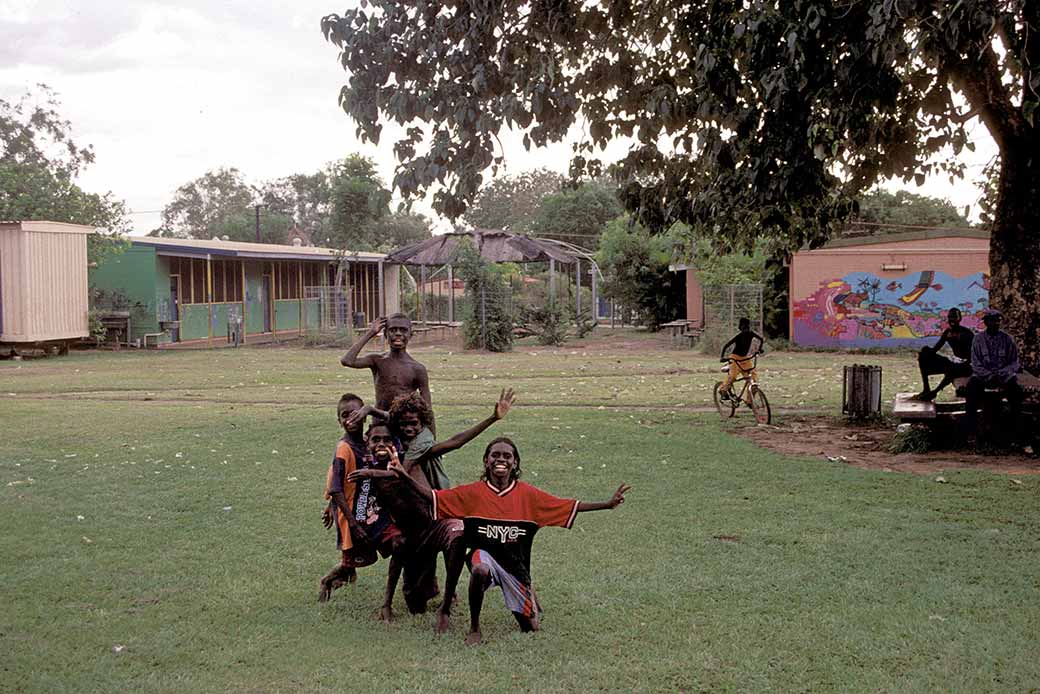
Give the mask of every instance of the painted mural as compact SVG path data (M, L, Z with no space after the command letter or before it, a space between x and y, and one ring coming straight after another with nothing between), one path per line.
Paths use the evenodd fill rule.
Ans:
M920 346L933 343L946 326L945 315L950 308L958 307L963 313L962 325L974 330L982 329L981 313L988 307L989 275L982 272L958 278L936 271L927 271L896 278L882 278L866 272L853 272L842 278L822 283L818 290L794 304L794 342L806 346L835 347L883 347Z

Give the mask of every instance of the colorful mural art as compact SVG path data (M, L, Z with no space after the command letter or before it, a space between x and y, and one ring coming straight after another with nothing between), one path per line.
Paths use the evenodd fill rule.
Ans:
M817 291L794 303L794 342L800 345L826 347L885 347L920 346L933 343L945 327L945 315L950 308L958 307L963 313L962 325L974 330L982 329L981 315L988 305L989 275L979 272L960 278L933 271L925 271L895 279L881 278L866 272L853 272L842 278L824 282Z

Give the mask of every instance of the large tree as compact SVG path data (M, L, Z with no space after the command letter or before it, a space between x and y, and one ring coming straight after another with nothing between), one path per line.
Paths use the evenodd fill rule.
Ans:
M115 198L112 193L98 194L84 191L76 182L81 171L95 160L91 145L80 146L73 140L71 124L59 114L60 105L54 92L45 85L40 85L15 102L0 99L0 220L46 220L93 226L99 233L88 236L88 257L95 263L104 255L120 247L119 235L128 232L130 227L125 203Z
M326 238L334 247L354 251L375 251L381 243L376 227L379 222L390 213L389 205L391 194L378 174L371 159L354 154L330 166L331 216Z
M163 209L161 226L149 234L155 236L206 239L226 236L233 241L256 241L256 206L260 198L258 192L247 183L239 170L232 167L209 171L179 187L175 192L172 200ZM285 212L267 207L260 210L260 242L285 244L291 220Z
M566 184L566 176L543 168L530 171L496 177L481 188L463 215L464 221L476 228L489 229L499 229L517 233L528 232L544 196L560 192Z
M458 216L480 188L485 170L501 163L498 135L505 128L523 129L525 142L538 146L568 137L575 122L585 122L587 135L577 146L571 174L598 174L597 150L618 136L634 138L629 154L610 170L623 186L623 200L639 220L658 230L681 220L700 232L714 233L724 245L747 248L762 233L785 241L788 247L822 243L853 212L853 200L882 177L915 180L944 171L957 176L963 168L950 157L973 145L966 124L977 115L1001 151L998 199L991 240L992 304L1003 309L1029 363L1036 364L1040 347L1040 165L1036 110L1040 85L1040 2L1034 0L719 1L635 0L454 2L370 0L364 7L322 20L324 35L341 48L341 63L351 75L339 98L367 138L377 140L385 120L407 126L395 150L401 162L394 184L407 196L435 188L435 206L450 217Z
M600 182L592 181L583 183L576 188L544 196L538 203L534 217L530 225L530 230L533 235L555 239L571 243L593 251L598 247L600 236L608 222L619 216L623 211L617 198L615 189Z
M880 225L891 225L896 232L900 226L918 226L964 228L970 228L971 224L963 212L947 200L900 190L893 193L878 189L870 192L860 198L858 214L854 218L853 224Z

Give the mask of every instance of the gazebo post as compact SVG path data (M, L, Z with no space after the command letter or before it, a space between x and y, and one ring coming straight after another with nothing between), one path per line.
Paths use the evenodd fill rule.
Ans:
M549 264L549 302L551 309L555 304L555 260L550 257Z
M419 321L421 322L425 320L425 296L426 274L426 267L423 263L420 267L420 281L417 302L417 312Z
M448 275L449 294L448 311L448 322L452 324L455 320L455 307L454 284L453 266L449 263L447 267Z
M594 324L598 322L598 300L597 283L596 266L594 265L590 268L591 278L591 319Z
M581 265L580 258L575 258L575 270L576 292L575 296L576 316L576 324L580 324L581 318Z

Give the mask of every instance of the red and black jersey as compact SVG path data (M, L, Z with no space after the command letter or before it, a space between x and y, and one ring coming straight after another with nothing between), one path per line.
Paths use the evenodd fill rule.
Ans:
M559 498L523 482L515 481L503 490L498 490L485 480L446 490L433 490L433 519L460 518L464 520L466 543L472 549L481 549L489 552L502 567L526 585L530 586L530 553L535 533L541 527L548 526L571 527L577 512L578 500Z

